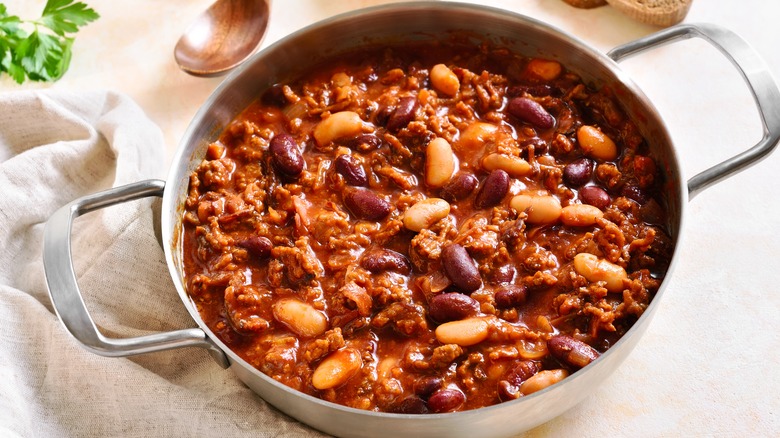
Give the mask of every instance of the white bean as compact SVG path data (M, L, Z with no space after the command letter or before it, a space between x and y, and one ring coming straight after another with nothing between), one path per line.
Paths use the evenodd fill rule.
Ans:
M482 160L482 167L486 170L490 171L498 169L503 170L513 178L517 178L529 175L533 169L531 165L525 160L519 157L494 153L492 153L485 156Z
M362 360L359 352L352 348L345 348L332 353L324 359L314 371L312 375L312 385L319 390L323 390L333 388L341 385L351 378L362 366Z
M555 369L553 370L544 370L535 374L522 383L519 388L519 392L524 395L528 395L546 388L562 380L568 376L568 372L563 369Z
M328 324L327 317L322 313L309 304L293 298L282 298L273 305L272 309L275 319L282 323L299 336L308 338L317 336L323 333L327 330Z
M451 178L455 170L456 162L451 146L447 140L443 138L436 138L427 145L426 151L425 180L427 185L434 188L438 188L444 186Z
M437 64L430 70L430 78L432 86L439 92L447 96L451 97L456 95L460 87L460 83L458 78L450 68L443 64Z
M456 344L462 346L469 346L477 344L481 342L487 338L489 333L489 324L482 318L475 317L448 322L440 325L436 328L435 333L437 340L443 344Z
M590 157L607 161L614 160L618 155L617 147L613 140L596 127L587 125L582 125L577 132L577 137L580 147L585 154Z
M533 58L527 65L527 71L536 76L546 81L550 81L555 79L562 73L562 65L556 61L537 58Z
M460 137L455 146L460 150L475 151L482 151L487 143L495 141L495 137L499 130L498 126L489 123L481 122L474 122L461 132Z
M405 213L403 219L404 226L409 230L418 232L429 227L438 221L449 215L450 209L450 204L445 200L438 198L427 198L416 203L409 208Z
M526 221L531 224L540 225L551 224L557 222L561 215L562 208L560 202L556 197L549 195L537 195L521 194L512 198L509 205L518 212L526 212L527 216Z
M591 282L597 282L601 281L605 282L605 288L610 292L614 293L621 292L624 288L623 283L628 277L624 268L589 253L581 253L574 256L573 264L575 271Z
M346 137L353 137L363 132L366 125L357 113L350 111L344 111L332 114L324 120L320 121L313 131L313 135L318 145L325 146L338 139Z
M585 204L573 204L563 208L561 212L561 220L564 225L581 227L594 225L599 218L603 217L603 212L598 208L594 206Z

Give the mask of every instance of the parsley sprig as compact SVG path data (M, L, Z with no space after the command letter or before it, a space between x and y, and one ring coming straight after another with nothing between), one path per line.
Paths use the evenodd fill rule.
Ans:
M39 20L22 20L18 16L8 15L6 6L0 2L0 74L7 73L18 83L23 83L27 79L35 81L56 81L67 71L72 55L73 34L82 26L99 18L99 14L83 3L72 0L48 0Z

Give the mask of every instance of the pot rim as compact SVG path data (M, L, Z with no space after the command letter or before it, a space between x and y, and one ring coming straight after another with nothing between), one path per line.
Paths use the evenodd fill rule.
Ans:
M182 165L199 159L194 152L198 149L190 145L200 142L203 147L205 139L197 139L199 128L213 107L253 65L305 35L358 17L395 12L400 10L419 13L433 11L480 13L552 33L610 71L621 86L625 87L640 104L645 112L662 122L662 118L650 100L614 60L576 37L550 24L509 10L476 4L445 1L420 1L379 5L346 12L311 24L282 38L255 54L244 64L231 73L212 93L196 113L184 134L172 162L163 198L162 215L163 246L169 271L181 299L194 321L229 358L232 364L238 363L264 381L294 397L299 397L327 408L354 415L388 419L412 420L418 422L475 416L504 409L511 405L525 404L572 385L566 384L583 378L598 368L598 364L609 359L636 337L641 337L659 305L662 296L671 281L685 229L688 198L683 170L679 164L678 154L665 123L657 127L669 146L669 157L674 168L671 172L679 176L674 186L677 193L669 197L677 200L676 230L670 231L674 245L669 266L658 290L643 313L629 330L613 345L590 365L573 373L563 381L527 396L518 399L466 411L430 414L405 414L378 412L354 408L321 399L284 385L263 373L241 358L221 341L204 322L186 291L179 264L174 253L181 250L180 234L181 206L174 184L188 185L187 179L182 183L182 175L188 176L189 172L181 172Z

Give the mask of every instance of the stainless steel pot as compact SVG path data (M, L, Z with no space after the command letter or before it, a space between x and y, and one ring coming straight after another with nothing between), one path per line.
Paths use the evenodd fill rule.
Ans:
M207 348L221 365L232 368L237 377L267 401L289 415L324 432L340 436L385 436L389 430L399 436L506 436L532 428L568 410L596 388L626 358L643 335L657 309L678 257L676 250L666 279L645 313L620 341L593 363L558 384L517 400L466 412L426 415L408 415L368 412L330 403L292 390L259 372L227 348L206 326L186 293L181 266L181 218L190 174L204 156L206 145L217 138L222 129L246 106L272 84L285 79L318 61L358 46L442 39L452 30L467 31L477 40L486 39L526 55L557 59L593 86L611 86L620 97L624 110L634 119L664 172L665 202L670 218L669 229L677 249L681 244L688 200L711 185L765 158L780 141L780 91L759 56L741 39L726 29L706 24L676 26L601 54L573 37L536 20L499 9L458 3L417 2L371 8L338 16L300 30L257 54L251 61L228 77L200 109L184 136L166 182L155 180L144 181L78 199L58 210L45 225L44 262L50 297L66 329L91 352L106 356L125 356L192 346ZM162 197L162 236L169 269L181 300L199 327L135 338L107 338L98 331L83 302L70 257L70 232L73 219L89 211L148 196ZM654 106L618 66L617 61L660 45L693 37L702 38L717 47L741 72L756 100L765 134L758 144L686 181L683 177L674 144Z

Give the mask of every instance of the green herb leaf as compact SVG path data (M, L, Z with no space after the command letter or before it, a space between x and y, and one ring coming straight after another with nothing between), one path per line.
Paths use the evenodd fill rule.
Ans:
M48 77L45 67L47 57L56 56L55 50L58 46L58 42L54 36L40 33L36 30L31 34L17 46L17 56L16 60L27 72L31 79L36 80L46 80Z
M98 14L84 3L71 0L48 0L41 17L37 20L23 20L16 16L8 15L6 6L0 2L0 73L7 72L17 83L23 83L26 78L35 81L53 81L62 77L69 67L72 55L73 37L69 35L78 31L80 27L99 18Z
M18 16L8 16L7 14L5 5L0 4L0 32L4 33L7 35L12 35L18 32L21 21Z
M72 38L65 38L60 41L59 47L56 50L56 56L52 56L47 58L45 66L48 75L51 81L55 81L62 77L67 70L71 61L72 53L71 49L74 39Z
M13 54L4 41L0 40L0 72L6 72L18 83L22 83L26 77L25 70L17 64L13 62Z
M63 36L67 33L73 33L77 32L79 27L97 19L99 15L85 4L80 2L74 3L73 0L49 0L44 9L40 22L42 23L58 35Z

